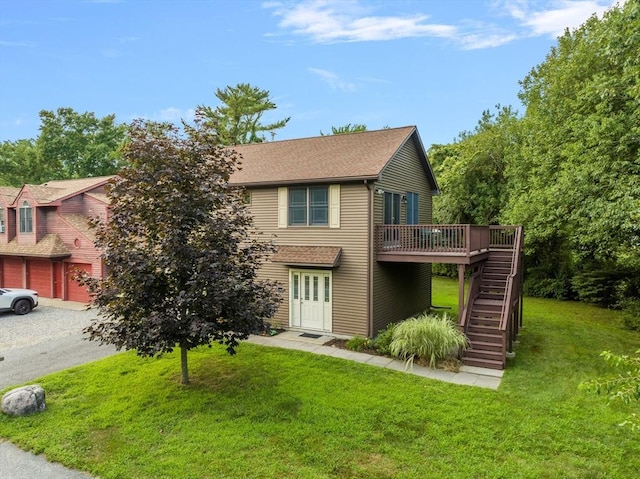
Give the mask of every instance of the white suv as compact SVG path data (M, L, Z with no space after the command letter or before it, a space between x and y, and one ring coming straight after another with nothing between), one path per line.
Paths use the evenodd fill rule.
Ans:
M38 294L36 291L28 289L8 288L0 288L0 312L12 311L16 314L21 315L27 314L34 308L38 306Z

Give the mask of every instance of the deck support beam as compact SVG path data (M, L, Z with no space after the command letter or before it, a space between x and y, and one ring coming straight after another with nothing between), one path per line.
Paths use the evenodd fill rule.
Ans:
M462 264L457 264L458 278L458 291L459 295L458 302L458 324L460 324L464 308L464 290L466 265Z

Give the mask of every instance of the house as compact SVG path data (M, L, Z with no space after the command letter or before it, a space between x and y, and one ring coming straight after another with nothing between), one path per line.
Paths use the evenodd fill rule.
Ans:
M78 270L87 272L94 277L102 277L103 267L99 251L94 247L93 234L88 225L88 217L106 217L108 204L104 187L111 177L98 177L81 179L50 181L41 185L26 184L21 188L0 187L0 287L15 287L36 289L41 297L84 302L90 301L87 291L74 280L74 272Z
M400 321L431 307L431 263L450 263L459 265L459 326L471 340L472 347L466 354L465 363L502 369L521 319L521 273L522 229L514 226L432 225L432 197L438 193L438 186L416 127L409 126L374 131L233 146L241 156L241 169L232 175L231 183L246 188L246 196L256 229L266 238L272 238L279 251L259 270L262 277L277 280L284 288L284 299L274 318L278 326L319 334L373 336L389 323ZM468 295L464 295L466 276L469 276Z
M242 156L240 170L233 174L230 182L246 187L256 228L267 238L272 237L279 250L261 271L264 276L278 281L284 286L285 297L273 321L281 326L334 334L371 336L390 322L397 321L429 308L431 304L431 266L427 263L385 263L376 261L374 246L375 225L383 223L396 224L428 224L432 222L432 198L438 187L416 128L406 127L376 131L233 146Z

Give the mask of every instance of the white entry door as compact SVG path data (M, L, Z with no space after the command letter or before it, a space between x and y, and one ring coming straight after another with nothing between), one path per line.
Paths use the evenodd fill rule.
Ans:
M332 276L331 271L301 270L292 270L290 278L290 326L330 332L332 327Z

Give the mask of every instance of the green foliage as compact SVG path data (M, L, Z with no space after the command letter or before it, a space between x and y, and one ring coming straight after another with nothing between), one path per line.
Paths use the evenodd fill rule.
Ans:
M134 349L142 356L153 356L172 351L178 343L183 353L183 382L188 383L186 351L200 345L216 342L225 345L228 352L234 354L239 341L262 329L263 321L273 315L279 301L276 285L269 281L257 281L256 275L262 261L272 250L271 243L261 242L252 235L252 220L243 201L242 192L229 186L229 179L237 164L237 155L218 145L216 133L198 116L195 127L185 126L184 134L172 125L138 121L131 126L131 140L125 147L124 156L130 167L124 168L107 191L111 207L108 221L96 221L96 246L102 250L107 274L103 280L87 278L94 304L100 311L100 317L85 330L93 340L114 344L117 348Z
M372 348L372 343L370 339L364 337L356 336L349 339L346 343L346 348L352 351L360 352Z
M40 184L50 180L104 176L115 174L123 166L121 148L126 139L126 125L116 125L114 114L98 119L93 112L78 113L70 108L59 108L55 112L44 110L40 112L41 123L39 137L35 140L20 140L13 142L6 141L0 144L0 185L21 186L26 183Z
M214 109L210 107L200 107L200 111L206 116L218 133L219 141L225 145L234 145L261 142L266 140L264 133L268 132L274 137L276 131L286 126L291 117L265 125L261 123L263 114L277 108L275 103L271 100L269 91L260 89L247 83L239 83L234 87L228 86L223 90L217 89L215 95L222 104Z
M624 327L630 330L640 331L640 300L629 300L623 303L622 308L622 319Z
M454 144L448 145L433 145L429 150L429 156L441 190L441 195L434 198L434 214L435 222L448 224L452 223L497 224L506 200L506 191L505 164L510 153L515 148L517 119L516 114L511 108L498 105L496 114L485 111L474 132L462 132Z
M620 401L627 405L632 401L640 401L640 348L636 352L637 356L621 355L614 354L609 351L602 352L601 355L606 363L613 368L622 369L624 373L611 377L599 378L581 383L579 387L582 390L594 392L598 394L606 394L610 401ZM640 419L634 414L621 425L627 425L635 430L640 431Z
M42 183L48 180L51 173L42 163L42 159L39 153L34 140L19 140L14 142L9 141L5 141L0 144L0 170L2 173L0 176L0 186L11 186L20 187L26 183L37 184Z
M564 34L542 63L532 70L522 82L520 97L527 109L520 126L520 147L508 161L506 174L510 180L508 205L503 214L504 221L525 225L528 255L538 255L551 241L567 246L578 263L588 261L597 264L611 261L619 266L628 261L638 263L640 238L640 141L640 57L636 54L640 49L640 2L627 2L620 6L613 8L600 19L594 16L578 29ZM606 303L615 302L615 298L603 297L598 301ZM576 285L586 288L585 281L578 279Z
M427 361L431 367L435 367L437 360L459 355L461 351L468 347L468 341L465 335L459 331L456 325L446 314L441 316L424 314L417 317L410 318L398 324L394 329L391 343L389 348L393 356L406 360L409 365L417 357Z
M367 131L367 126L364 124L353 124L349 123L339 127L331 126L331 135L336 135L349 133L362 132ZM326 136L321 130L320 135L322 136Z
M397 323L389 323L384 329L380 330L376 336L373 341L373 348L383 355L391 355L390 345L393 338L393 333L396 327Z
M617 268L616 264L612 263L598 265L593 265L578 272L574 275L572 283L573 287L581 301L589 302L604 307L611 307L616 305L619 299L616 294L619 289L618 283L627 277L627 273Z
M41 123L39 136L36 143L45 167L47 179L79 178L112 175L116 173L123 165L121 149L126 139L127 125L116 125L114 115L108 115L102 118L98 118L92 112L78 113L70 108L58 108L55 112L44 110L40 112Z

